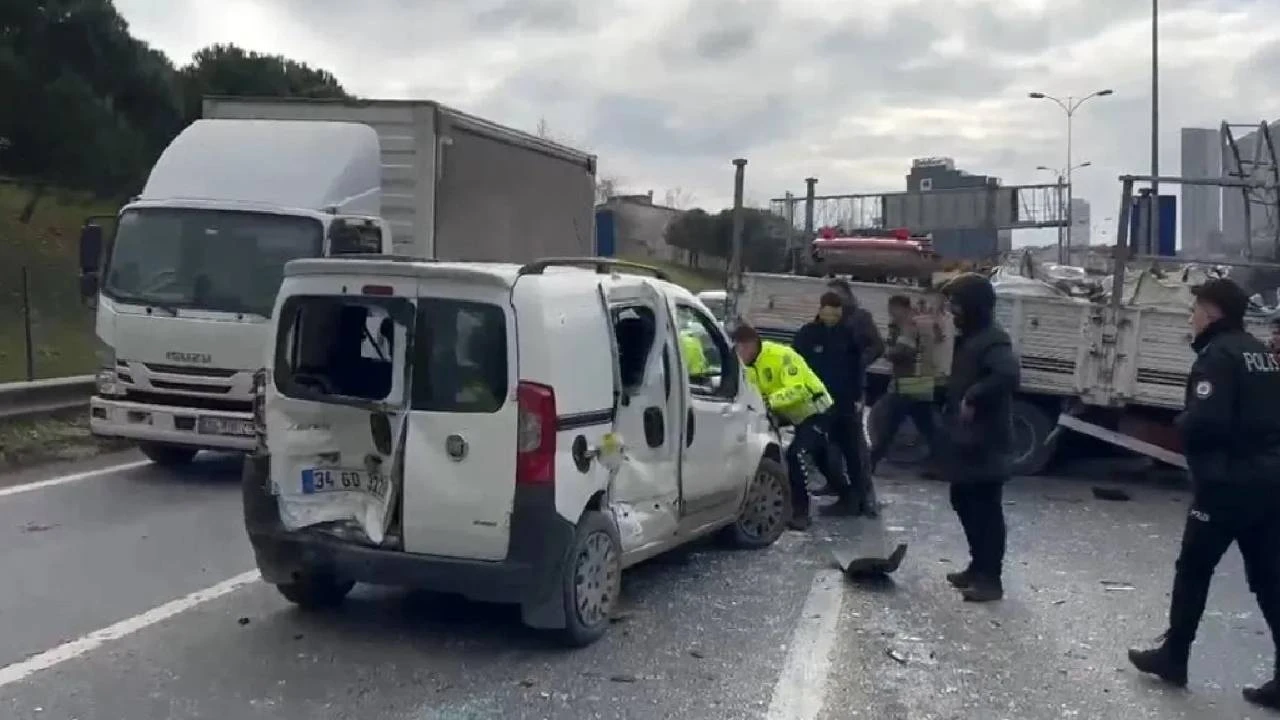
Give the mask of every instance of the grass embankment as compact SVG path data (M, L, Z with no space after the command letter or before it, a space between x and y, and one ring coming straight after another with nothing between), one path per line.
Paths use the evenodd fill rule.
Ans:
M78 290L78 231L87 216L113 214L113 205L86 196L51 190L39 200L30 222L21 223L21 216L31 196L31 189L0 181L0 382L26 380L26 345L24 336L22 272L26 268L31 309L34 369L37 379L90 373L94 367L93 313L81 303Z

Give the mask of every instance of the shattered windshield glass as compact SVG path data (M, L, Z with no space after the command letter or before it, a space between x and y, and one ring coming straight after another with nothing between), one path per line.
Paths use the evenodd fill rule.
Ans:
M105 281L104 293L117 301L151 305L174 312L181 308L270 315L286 262L293 259L320 256L323 246L323 225L310 218L249 212L176 208L129 209L120 218Z

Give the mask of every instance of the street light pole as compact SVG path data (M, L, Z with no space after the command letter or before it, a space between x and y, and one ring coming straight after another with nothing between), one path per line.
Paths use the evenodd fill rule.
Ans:
M1065 174L1066 188L1066 240L1065 248L1060 240L1059 252L1060 262L1066 262L1070 255L1071 235L1073 217L1072 202L1073 189L1072 180L1072 169L1073 117L1077 109L1086 102L1097 97L1105 97L1114 94L1113 90L1108 88L1097 91L1081 98L1069 96L1063 99L1040 92L1029 92L1029 97L1033 99L1046 99L1054 102L1063 110L1066 116L1066 170Z
M1062 225L1058 225L1058 263L1067 264L1070 259L1070 233L1073 216L1070 206L1070 178L1073 171L1091 166L1092 161L1087 161L1074 166L1068 165L1065 170L1052 168L1045 166L1037 166L1037 170L1054 173L1058 187L1058 194L1059 204L1062 200L1064 188L1068 197L1068 206L1065 213L1068 223L1065 234ZM1059 206L1059 215L1064 214ZM1064 234L1067 239L1064 245Z
M1152 0L1151 53L1151 138L1151 198L1149 202L1149 234L1145 250L1146 254L1157 254L1160 235L1159 198L1159 152L1158 43L1158 0Z

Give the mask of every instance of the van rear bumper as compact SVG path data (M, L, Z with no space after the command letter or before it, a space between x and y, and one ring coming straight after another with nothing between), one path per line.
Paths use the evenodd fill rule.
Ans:
M325 574L351 581L459 594L474 601L519 604L525 607L526 622L537 627L562 627L563 572L577 529L554 510L554 496L516 497L508 555L503 561L480 561L412 553L358 545L318 531L285 529L280 520L277 498L268 489L268 458L253 454L245 459L242 486L246 529L263 579L272 584L290 583L303 574Z

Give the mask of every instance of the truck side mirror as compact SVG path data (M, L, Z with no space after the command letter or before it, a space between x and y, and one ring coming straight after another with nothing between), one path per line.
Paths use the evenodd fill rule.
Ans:
M328 235L330 256L337 256L345 254L382 254L384 250L383 245L383 226L372 218L354 217L340 217L334 219L330 225Z
M79 238L79 266L82 274L97 274L100 268L103 245L103 228L96 223L90 222L82 227Z

